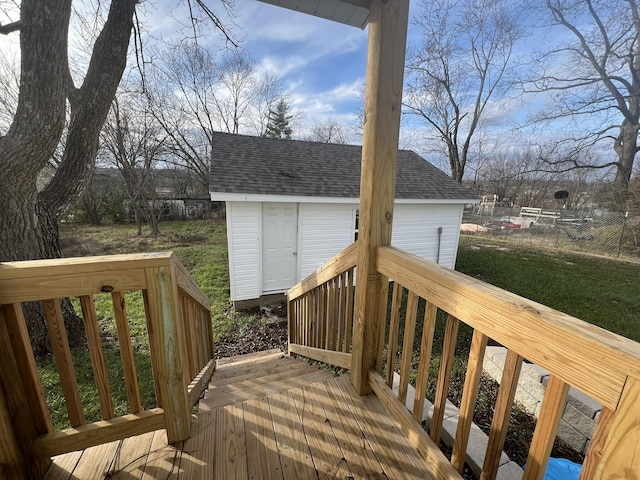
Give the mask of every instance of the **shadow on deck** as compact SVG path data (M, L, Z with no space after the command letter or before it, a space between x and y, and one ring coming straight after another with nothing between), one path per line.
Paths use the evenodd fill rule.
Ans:
M357 478L431 478L427 465L416 449L410 446L406 436L375 395L359 396L352 386L348 376L334 377L330 372L284 356L278 349L219 360L216 371L193 419L191 438L174 446L168 445L165 429L55 457L46 480L107 478L112 479L213 479L256 478L260 479Z

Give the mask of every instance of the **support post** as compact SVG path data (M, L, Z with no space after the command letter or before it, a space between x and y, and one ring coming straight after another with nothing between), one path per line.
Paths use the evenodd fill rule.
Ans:
M14 478L37 479L43 478L45 473L51 462L50 458L36 458L31 447L32 443L39 433L36 423L39 412L32 412L28 397L23 387L22 376L11 343L7 319L2 308L0 308L0 478Z
M149 329L149 338L151 353L154 358L154 380L165 414L165 426L169 443L173 443L190 438L191 406L188 399L185 355L185 342L183 326L179 316L178 294L173 265L145 269L149 315L151 322Z
M376 247L390 244L391 240L403 81L409 5L409 0L372 0L370 6L368 49L360 195L360 220L357 261L357 278L351 379L359 394L365 394L371 391L368 381L368 371L375 366L379 331L386 315L379 297L387 280L376 272Z

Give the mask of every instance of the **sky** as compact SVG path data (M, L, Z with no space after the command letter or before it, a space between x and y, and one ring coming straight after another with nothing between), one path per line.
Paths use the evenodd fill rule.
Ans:
M291 101L292 108L302 111L304 116L298 129L308 128L313 122L333 118L343 124L355 122L356 111L362 102L360 91L364 82L366 65L367 31L253 0L236 0L232 21L236 24L232 31L234 37L240 39L241 48L247 52L255 62L259 71L278 74ZM147 22L150 35L167 40L178 34L175 22L168 20L153 26L154 20ZM153 18L166 12L148 7L148 13ZM170 13L177 18L181 17L182 12L177 8ZM220 37L212 34L210 41L220 43Z
M353 132L358 123L357 112L362 104L361 90L364 84L367 48L367 31L253 0L235 0L232 16L228 17L222 9L216 9L227 25L233 22L232 35L255 62L259 71L278 73L292 108L304 114L294 127L294 137L303 138L315 123L333 119ZM184 37L189 27L185 0L146 0L139 5L139 16L145 27L149 44L158 41L174 42ZM487 119L488 133L491 142L518 149L523 139L511 129L515 123L524 121L532 105L544 103L547 99L542 95L525 101L497 99L489 110ZM414 150L427 158L444 170L448 170L446 164L437 160L429 150L428 136L423 127L405 120L401 135L401 147ZM416 44L420 36L420 28L412 21L421 9L419 0L411 0L408 46ZM212 48L220 47L224 43L218 34L201 37L200 42L209 42ZM3 53L8 54L18 35L13 35L13 39L4 36L0 40ZM350 143L361 143L361 138L352 133ZM207 5L217 5L219 0L210 0ZM2 24L8 20L0 17Z

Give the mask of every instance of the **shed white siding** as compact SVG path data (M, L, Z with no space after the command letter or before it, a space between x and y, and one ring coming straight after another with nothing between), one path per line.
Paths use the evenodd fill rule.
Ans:
M355 205L348 204L300 203L299 212L299 269L298 280L304 279L331 258L340 252L354 241Z
M354 241L356 211L359 206L355 203L300 203L292 202L283 205L298 206L297 233L291 232L293 245L297 245L297 271L295 283L305 278ZM463 204L417 204L395 203L392 245L432 261L438 260L438 228L443 227L440 239L439 264L453 268L455 264ZM263 226L262 215L264 202L227 201L227 228L229 256L231 297L233 301L256 299L263 295L264 252L266 238L262 230Z
M395 204L394 209L394 215L392 235L392 245L424 258L435 262L438 257L438 228L442 227L442 232L440 246L439 264L449 267L454 269L459 238L459 231L463 208L463 204Z
M229 257L230 291L232 300L244 300L258 298L262 295L261 287L261 202L226 202L228 253Z

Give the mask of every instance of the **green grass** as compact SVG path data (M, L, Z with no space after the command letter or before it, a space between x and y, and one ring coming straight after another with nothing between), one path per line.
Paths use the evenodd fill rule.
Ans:
M555 250L541 250L504 243L497 240L467 236L462 236L455 269L527 298L543 304L636 341L640 341L640 264Z
M136 236L135 226L127 225L90 226L82 225L63 225L61 229L61 243L65 256L80 256L161 251L173 251L177 257L190 272L212 303L211 313L215 339L232 335L240 335L244 327L256 320L254 315L233 312L229 299L229 279L225 222L212 220L183 222L167 222L160 225L161 235L155 238L148 235ZM94 296L110 387L116 416L126 414L129 407L110 294L99 294ZM152 408L156 405L144 308L141 292L126 292L125 299L142 404L145 409ZM86 347L80 347L71 351L85 416L88 422L101 418L98 396L94 380L90 357ZM38 358L38 365L55 429L61 429L69 426L64 398L53 356ZM79 299L71 298L72 304L77 312L81 312Z

